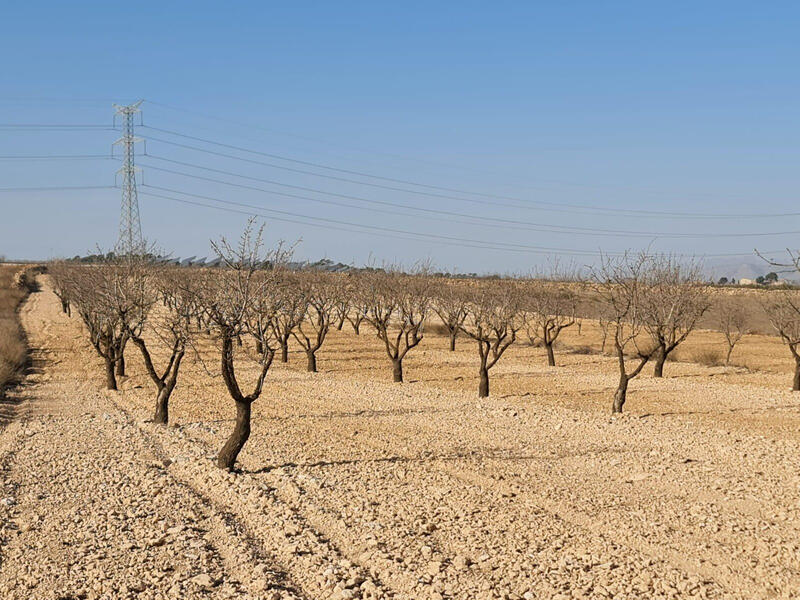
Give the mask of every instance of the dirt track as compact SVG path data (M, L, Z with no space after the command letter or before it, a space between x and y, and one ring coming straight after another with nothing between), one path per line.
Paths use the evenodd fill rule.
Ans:
M253 435L241 457L242 475L220 473L210 461L229 429L232 408L220 384L195 363L188 363L171 409L178 426L163 430L148 423L152 392L132 351L122 393L101 392L100 365L89 349L77 319L67 319L46 287L28 300L21 315L34 350L35 371L17 397L16 416L0 433L2 547L0 551L0 597L6 598L330 598L788 598L800 595L800 457L796 424L800 400L780 387L783 375L737 375L736 370L669 363L667 380L636 379L627 417L609 420L606 399L614 378L607 359L583 355L562 355L558 369L544 367L538 349L520 349L502 360L493 374L493 397L480 401L475 397L472 347L463 342L453 355L434 339L411 355L406 369L410 384L388 383L388 365L371 335L337 334L320 357L321 374L305 374L299 357L270 371L266 395L255 404Z

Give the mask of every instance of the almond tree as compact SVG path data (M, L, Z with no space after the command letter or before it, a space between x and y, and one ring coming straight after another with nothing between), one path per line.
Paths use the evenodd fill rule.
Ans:
M346 316L347 320L351 325L355 334L360 336L360 326L366 318L369 312L369 305L361 298L355 286L353 286L350 291L354 296L351 303L351 307Z
M281 350L280 360L284 363L289 363L288 344L293 332L302 321L305 316L308 306L297 276L287 274L284 278L284 283L278 291L281 300L279 308L274 314L270 323L274 337Z
M653 261L645 252L634 256L626 254L618 258L603 257L599 269L593 273L594 287L603 306L602 313L608 321L609 329L617 356L619 372L619 382L613 398L612 413L621 413L626 400L630 380L638 376L646 364L659 349L648 339L645 344L640 343L639 337L643 330L645 317L642 308L648 301L645 297L648 293L648 274ZM627 354L632 354L635 362L633 367L630 371L627 362Z
M800 294L795 291L782 291L774 294L764 305L772 325L782 340L788 347L795 361L792 391L800 391L800 353L797 348L800 344Z
M154 337L149 346L141 332L130 330L130 340L140 349L148 376L156 386L156 396L153 423L167 425L169 420L169 400L177 384L180 367L190 340L192 319L196 317L196 303L194 295L184 281L189 274L180 271L175 267L165 267L158 269L153 267L153 297L160 295L163 299L164 308L156 314L151 314L148 324ZM170 354L166 365L162 370L158 370L154 363L150 347L156 344L167 348Z
M62 261L53 261L48 266L48 273L53 284L53 291L59 299L63 313L71 317L71 294L72 292L69 279L69 275L71 267L66 263Z
M467 306L467 300L465 294L453 284L444 280L438 280L432 305L433 310L439 317L448 332L449 338L449 347L450 351L455 351L457 335L468 315Z
M150 306L141 299L147 292L145 287L144 266L137 260L132 258L115 260L92 266L77 266L71 269L71 298L88 330L91 344L105 363L106 387L110 390L118 390L115 366L122 360L124 348L131 331L141 331Z
M663 377L663 368L669 354L690 335L696 326L698 321L710 306L710 288L701 282L701 266L694 262L682 263L667 255L650 256L648 263L647 276L649 293L644 295L642 305L644 329L650 334L657 351L654 357L654 377Z
M243 334L258 335L250 326L264 300L277 294L279 274L273 265L285 263L289 252L280 245L271 250L265 250L262 239L263 228L254 233L252 220L246 228L237 245L233 246L224 239L213 245L213 249L222 261L223 267L218 270L203 270L192 282L192 292L206 309L210 319L219 332L221 373L226 388L236 407L236 417L233 431L217 456L217 467L232 471L238 456L248 439L251 431L251 406L261 395L265 379L275 352L264 351L256 357L258 371L249 394L243 393L236 370L237 358L247 351L243 348L235 349L234 341ZM263 346L270 349L267 339L261 339Z
M729 366L731 355L735 346L748 332L748 315L741 301L737 298L730 297L725 299L718 303L716 318L716 324L725 337L727 348L725 364Z
M526 316L527 332L531 343L540 342L547 350L548 366L556 366L553 346L561 332L576 323L577 297L568 287L554 283L539 281L532 281L526 287L527 292L526 305L527 311Z
M409 351L422 341L424 324L430 305L431 280L424 274L410 275L399 273L377 271L365 276L365 295L369 308L367 319L376 330L378 338L383 342L387 355L393 364L393 382L403 382L403 360Z
M335 297L331 292L329 280L321 274L307 273L300 278L300 292L305 307L303 319L291 333L305 351L307 355L307 371L312 372L317 372L317 362L316 353L322 346L331 327L335 303Z
M518 331L522 326L520 294L516 284L507 282L489 282L466 292L468 314L460 330L477 342L479 358L479 397L489 397L489 371L516 340Z

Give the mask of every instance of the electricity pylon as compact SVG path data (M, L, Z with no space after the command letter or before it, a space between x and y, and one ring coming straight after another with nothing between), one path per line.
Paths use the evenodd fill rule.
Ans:
M118 172L122 174L122 200L118 242L116 248L116 253L123 255L135 255L144 253L144 245L142 235L138 199L136 173L139 168L135 166L135 143L142 140L134 136L134 115L141 112L140 106L143 99L133 104L125 106L113 104L116 111L114 119L116 125L116 115L122 116L123 136L113 144L122 146L124 154L123 159L123 165Z

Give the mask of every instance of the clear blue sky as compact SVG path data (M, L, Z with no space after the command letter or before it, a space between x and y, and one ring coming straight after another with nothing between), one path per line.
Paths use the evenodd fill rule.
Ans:
M545 260L539 253L473 247L452 237L491 244L550 247L592 252L644 247L711 255L797 247L798 233L752 238L737 234L800 231L799 217L705 219L667 218L598 211L557 212L538 202L628 210L723 214L799 212L800 154L800 5L793 2L307 2L208 2L72 3L35 1L5 5L0 30L2 123L111 124L111 103L143 99L145 125L321 165L489 195L441 193L461 200L360 185L212 155L148 140L149 154L251 177L243 179L143 156L144 184L178 191L160 194L219 206L203 196L325 219L424 234L411 242L387 230L359 233L267 218L269 236L302 241L297 255L348 261L433 259L442 266L467 271L522 271ZM40 258L78 253L115 244L120 190L0 192L0 255ZM142 194L140 203L145 236L178 255L209 254L209 238L239 232L247 216ZM113 184L117 163L110 160L11 161L0 159L0 188ZM14 131L0 129L0 156L107 153L117 131ZM328 175L347 175L141 129L140 134ZM271 193L293 191L263 180L320 190L293 194L352 205L344 207ZM149 165L251 186L243 188L167 173ZM495 218L488 228L452 214ZM538 231L523 222L584 230ZM698 233L696 238L657 237L649 234ZM639 237L599 230L647 233Z

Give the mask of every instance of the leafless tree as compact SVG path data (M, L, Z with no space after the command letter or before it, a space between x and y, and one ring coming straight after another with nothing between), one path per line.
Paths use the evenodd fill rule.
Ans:
M351 285L351 292L353 296L350 309L346 315L346 319L351 325L355 334L360 336L360 329L361 325L368 315L369 310L369 306L361 297L360 292L355 285Z
M647 293L641 296L640 308L642 313L644 329L649 333L657 350L654 356L654 377L663 377L663 368L669 354L686 339L696 326L699 319L710 307L710 288L702 282L700 264L694 261L682 262L669 255L651 255L648 260L645 276Z
M134 257L117 259L93 266L76 266L70 269L70 300L77 305L79 314L87 327L92 345L105 363L106 385L109 390L117 390L117 372L115 368L122 359L125 345L132 331L140 332L144 324L150 305L142 299L148 294L146 287L146 267L140 259Z
M280 358L281 362L288 363L289 357L288 351L290 338L293 332L302 321L305 316L308 307L307 302L300 284L300 280L295 274L286 274L283 279L284 284L278 291L281 300L279 308L275 313L271 322L273 333L281 351Z
M365 297L369 307L367 319L376 330L378 338L384 343L384 347L393 367L393 382L403 382L403 360L409 351L422 341L424 324L430 305L431 279L424 273L410 274L377 271L364 276Z
M735 346L748 332L748 315L742 302L738 298L731 297L721 300L717 306L716 319L716 324L725 337L727 348L725 365L729 365L731 356Z
M775 292L764 304L771 323L783 341L789 348L795 361L792 391L800 391L800 353L798 349L800 342L800 293L793 291Z
M466 292L468 315L460 329L477 343L479 358L479 397L487 397L489 393L489 371L498 361L509 347L516 341L518 332L522 325L520 293L516 283L503 281L501 282L488 282Z
M619 371L619 382L613 398L612 413L621 413L627 397L629 382L639 374L658 349L649 338L644 345L638 339L643 330L645 316L642 309L648 289L648 271L652 264L651 259L645 252L637 255L626 254L620 257L603 257L600 266L593 274L595 290L603 306L602 310L608 319L609 327L618 361ZM636 363L630 372L626 363L626 355L632 348Z
M549 367L556 365L553 346L561 332L576 323L577 295L567 286L560 283L534 280L529 282L525 286L525 300L527 333L531 343L540 342L546 348Z
M331 327L335 304L335 296L332 292L330 280L322 273L305 273L300 277L299 290L305 307L303 320L292 330L291 334L305 350L307 357L307 371L312 372L317 372L317 359L316 354L323 344Z
M147 324L154 337L151 342L146 341L143 333L133 329L129 330L130 339L141 352L147 373L157 389L153 421L158 424L168 425L169 417L169 400L177 384L181 364L186 352L192 331L192 321L196 316L197 307L196 298L185 281L187 273L175 267L153 267L150 282L152 296L144 298L145 302L154 303L156 298L160 296L163 300L164 307L155 314L151 313ZM167 348L170 354L166 365L160 372L155 366L151 350L152 344L158 344Z
M450 351L455 351L457 336L467 316L467 298L463 291L457 288L456 284L440 279L435 282L434 297L432 307L448 331Z
M217 456L217 466L227 470L232 470L239 454L249 437L251 429L251 404L261 396L265 379L274 355L265 338L261 340L265 350L257 356L258 372L249 395L242 392L236 371L237 353L241 356L247 352L245 348L234 349L234 341L241 336L249 334L255 336L261 335L250 326L265 299L277 296L279 273L273 266L285 263L290 251L280 245L270 250L265 250L262 238L263 228L255 232L252 220L236 245L232 245L224 239L212 245L216 253L222 260L223 268L216 270L207 270L200 273L193 280L192 292L205 308L220 337L221 374L228 392L236 405L236 418L233 431Z
M48 273L53 284L53 291L59 299L63 313L71 317L71 293L72 293L69 276L71 269L70 265L63 261L53 261L48 266Z

